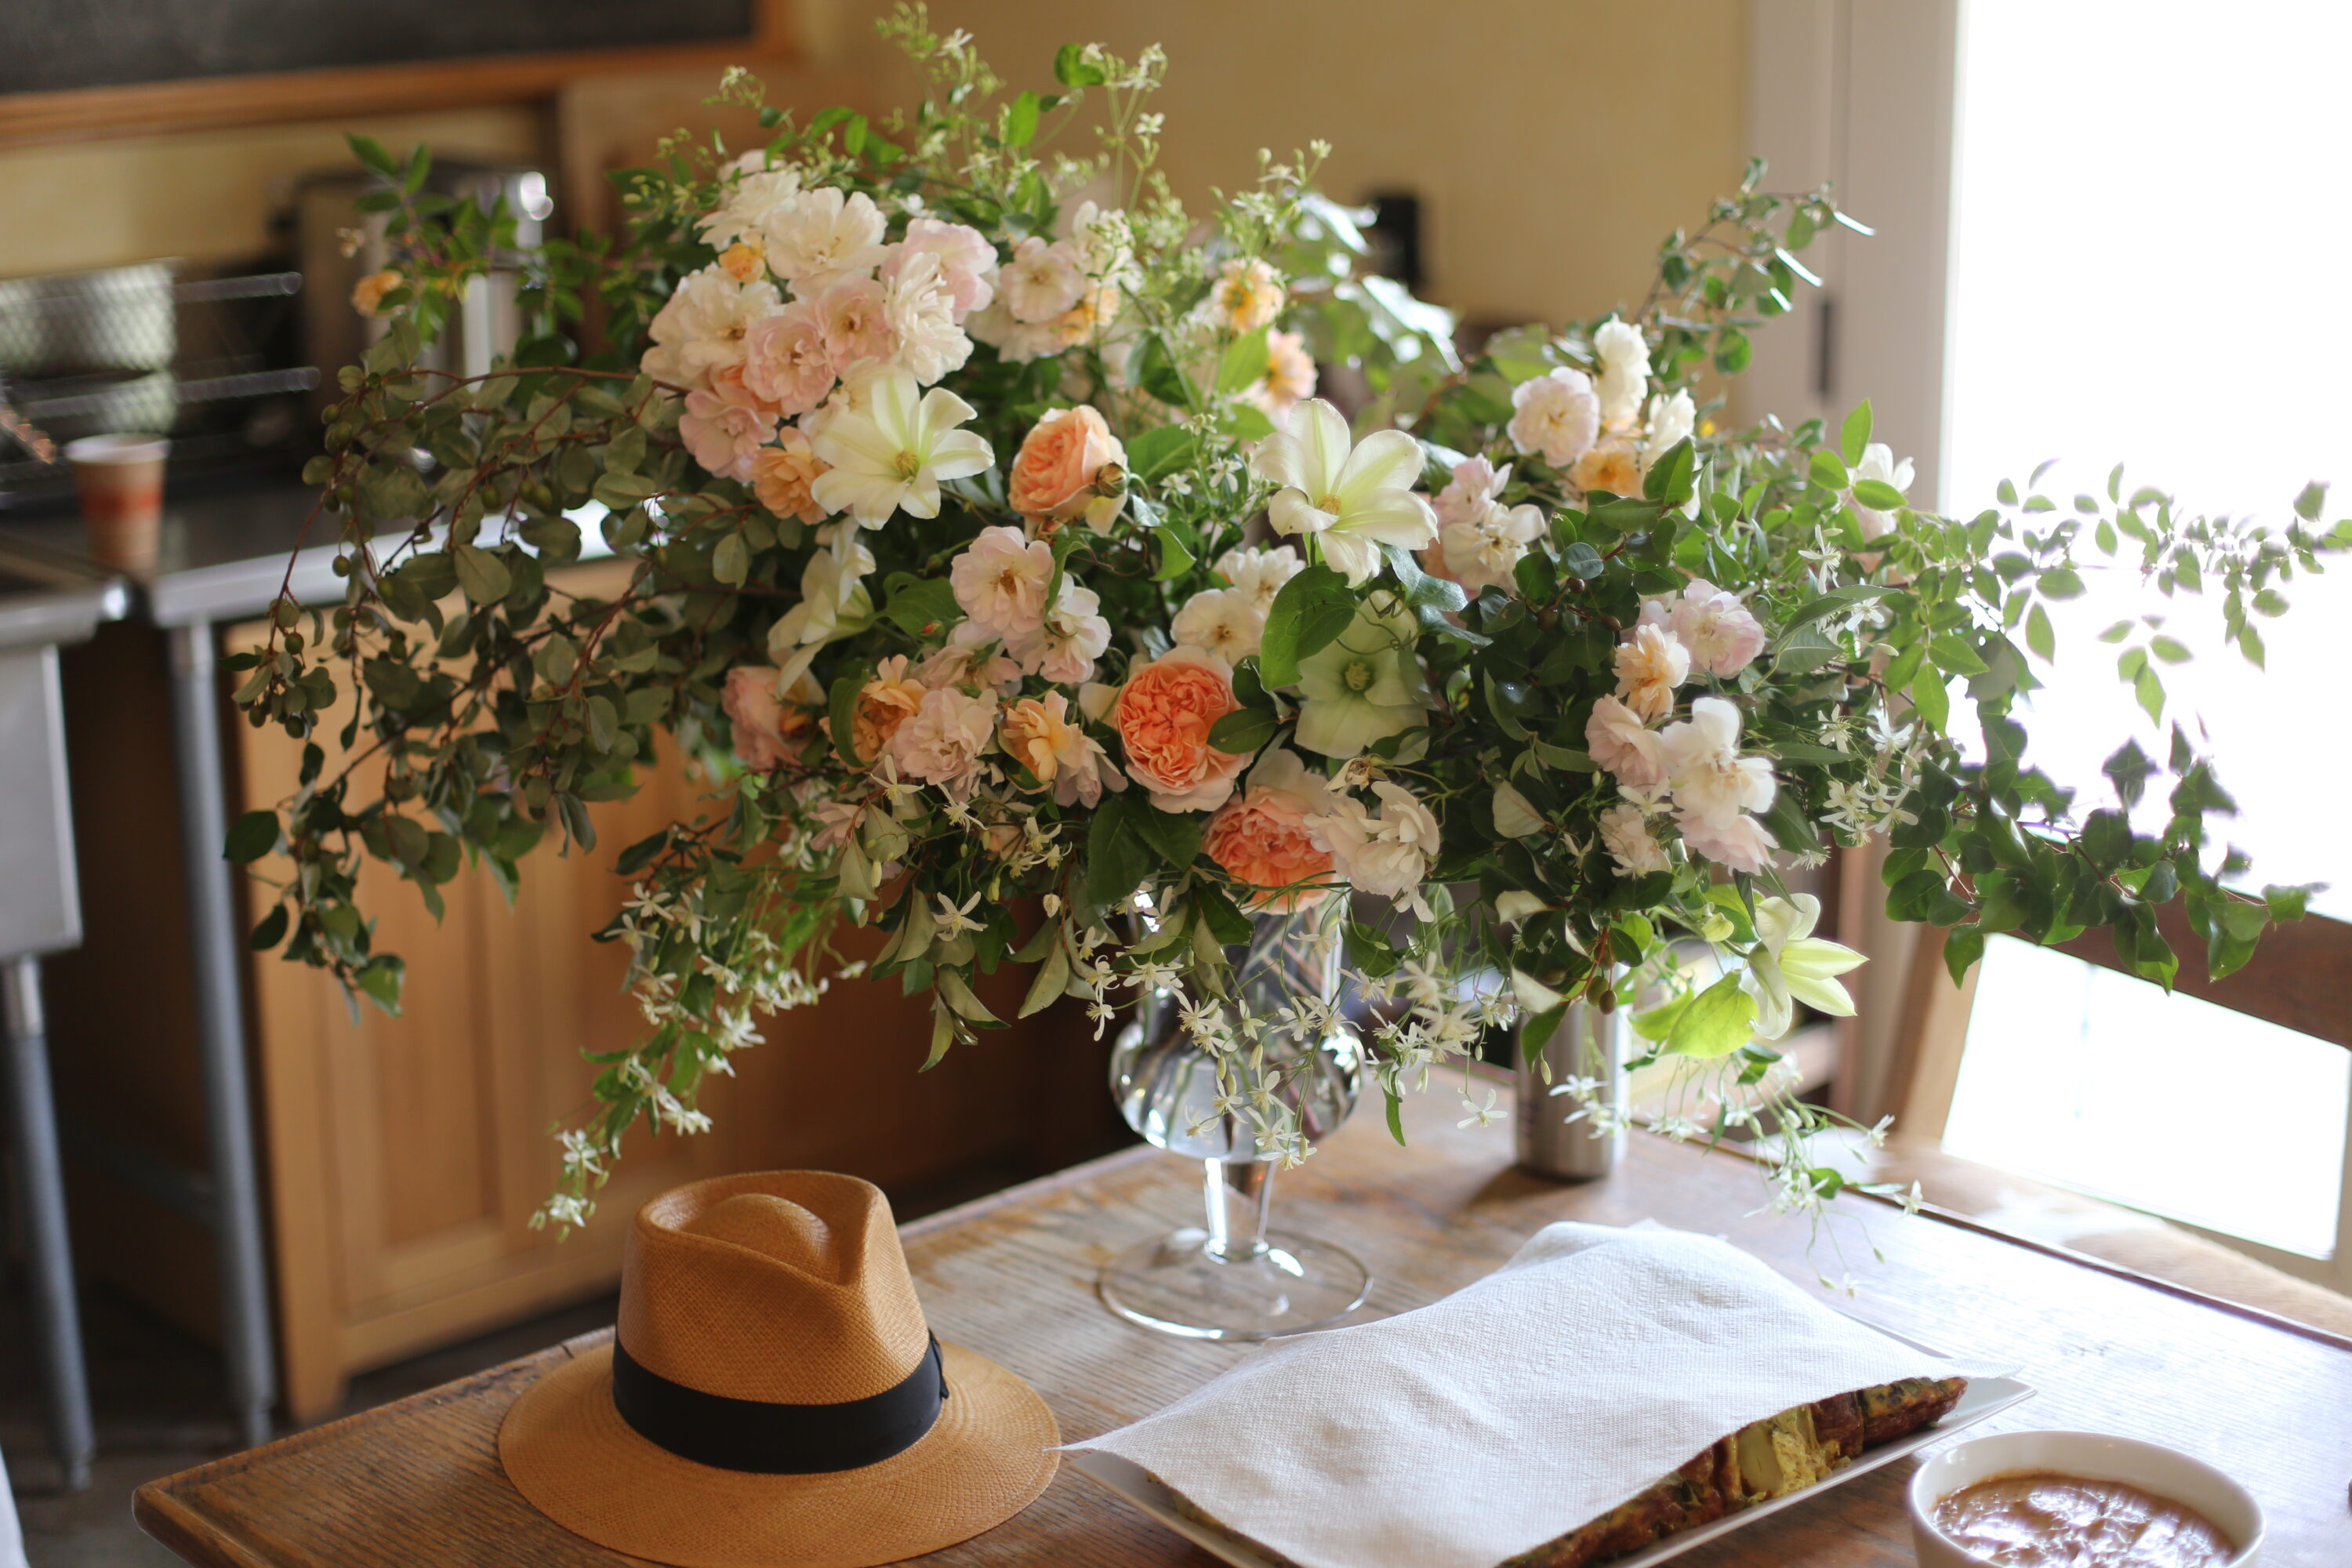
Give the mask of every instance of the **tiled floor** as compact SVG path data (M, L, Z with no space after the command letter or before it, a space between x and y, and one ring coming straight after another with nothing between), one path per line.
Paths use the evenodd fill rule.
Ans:
M20 1280L14 1280L0 1300L0 1451L5 1458L32 1568L170 1568L180 1560L143 1535L131 1516L131 1494L146 1482L231 1451L239 1446L226 1409L215 1352L101 1288L84 1292L83 1311L100 1447L91 1487L79 1493L62 1494L49 1453ZM348 1409L358 1410L427 1388L612 1321L614 1301L608 1297L361 1376L352 1383Z

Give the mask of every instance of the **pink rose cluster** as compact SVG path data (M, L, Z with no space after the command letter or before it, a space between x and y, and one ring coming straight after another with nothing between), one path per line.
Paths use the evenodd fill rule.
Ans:
M702 221L704 237L723 248L719 259L684 279L652 321L642 369L686 395L679 434L697 462L712 473L743 480L777 479L782 468L761 455L777 444L780 426L815 414L840 387L873 369L902 367L926 386L964 365L972 347L964 322L993 301L1000 262L992 242L973 228L925 216L910 217L900 240L888 242L886 216L868 195L826 187L803 189L793 169L768 169L758 153L736 165L719 209ZM794 471L773 492L799 510L805 503L810 476ZM782 448L805 453L802 432L786 428Z
M1668 811L1688 850L1739 871L1760 872L1776 843L1754 814L1769 808L1776 788L1766 757L1740 754L1740 710L1723 697L1703 694L1690 702L1688 717L1674 722L1678 689L1698 675L1734 679L1760 655L1766 640L1761 624L1738 597L1702 579L1691 581L1679 596L1650 599L1615 652L1616 691L1598 701L1585 730L1589 752L1623 788L1631 805L1612 808L1603 837L1622 875L1664 868L1664 856L1647 822L1652 811Z
M950 584L967 618L954 635L967 644L998 643L1021 675L1035 675L1060 685L1087 680L1109 642L1110 629L1095 594L1065 571L1056 588L1054 552L1050 543L1028 540L1017 527L997 526L984 529L950 566Z

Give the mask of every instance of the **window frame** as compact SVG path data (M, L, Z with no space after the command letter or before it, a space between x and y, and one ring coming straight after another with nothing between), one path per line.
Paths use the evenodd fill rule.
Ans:
M1899 7L1844 0L1749 0L1748 141L1776 190L1834 182L1843 205L1878 232L1867 240L1832 231L1806 257L1824 286L1791 320L1757 336L1751 368L1736 396L1736 416L1837 419L1864 393L1873 398L1875 433L1916 464L1915 491L1940 509L1949 410L1948 358L1956 160L1963 152L1960 115L1965 0L1921 0ZM1859 976L1863 1017L1848 1025L1847 1078L1867 1080L1869 1100L1839 1107L1870 1118L1894 1109L1917 1131L1939 1137L1958 1073L1974 984L1955 994L1941 964L1942 932L1897 927L1860 904L1876 892L1878 851L1843 851L1839 931L1877 961ZM2158 926L2182 962L2172 989L2352 1050L2352 921L2315 914L2270 931L2247 967L2220 983L2206 978L2203 944L2177 905L2160 911ZM2347 1152L2335 1255L2319 1260L2175 1220L2176 1225L2296 1276L2352 1294L2352 1106L2347 1106ZM2090 932L2053 947L2098 966L2126 971L2105 932Z

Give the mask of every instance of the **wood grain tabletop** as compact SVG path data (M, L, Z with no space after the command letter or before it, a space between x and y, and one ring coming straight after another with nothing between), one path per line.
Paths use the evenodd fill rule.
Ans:
M1564 1218L1618 1225L1644 1219L1727 1237L1795 1279L1852 1271L1860 1294L1835 1302L1853 1314L1979 1363L2012 1366L2040 1394L1975 1430L2087 1428L2167 1442L2219 1464L2254 1491L2270 1519L2264 1568L2352 1566L2352 1345L1939 1219L1860 1202L1810 1247L1805 1222L1758 1214L1764 1195L1753 1164L1636 1133L1621 1171L1589 1185L1559 1184L1514 1169L1508 1124L1458 1129L1451 1095L1436 1091L1408 1106L1409 1147L1395 1147L1376 1114L1360 1115L1300 1169L1276 1180L1276 1224L1343 1241L1378 1277L1366 1316L1418 1307L1494 1269L1541 1225ZM213 1568L413 1568L421 1563L509 1568L598 1568L636 1562L575 1538L531 1510L499 1471L495 1436L508 1405L544 1369L603 1339L600 1334L150 1484L135 1500L141 1524L188 1561ZM1092 1293L1099 1264L1134 1239L1198 1219L1199 1164L1138 1149L905 1226L906 1250L934 1331L1006 1363L1043 1391L1068 1439L1094 1435L1155 1410L1252 1352L1246 1348L1162 1337L1115 1320ZM1680 1557L1691 1568L1811 1564L1831 1568L1906 1568L1914 1562L1902 1494L1916 1462L1900 1459ZM942 1565L1073 1563L1093 1568L1203 1567L1213 1560L1066 1467L1035 1505L995 1531L923 1561Z

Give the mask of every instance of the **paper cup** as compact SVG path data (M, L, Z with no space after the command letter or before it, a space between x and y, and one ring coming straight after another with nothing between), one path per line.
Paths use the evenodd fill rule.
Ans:
M68 443L63 451L72 468L92 556L104 564L135 572L152 571L158 557L165 460L171 446L167 439L152 435L109 434L85 437Z

